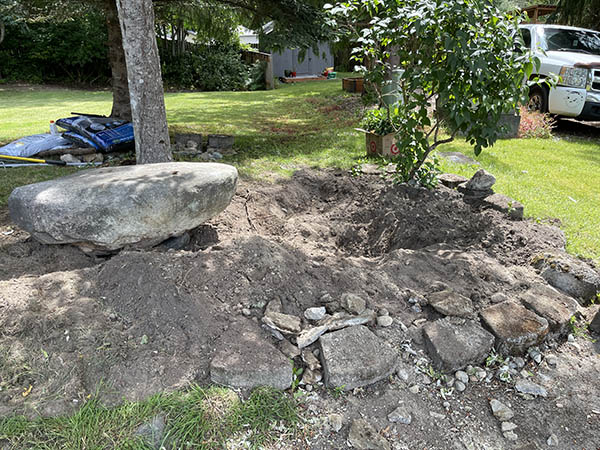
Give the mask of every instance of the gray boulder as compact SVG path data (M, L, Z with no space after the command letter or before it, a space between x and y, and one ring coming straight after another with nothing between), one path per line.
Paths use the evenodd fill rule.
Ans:
M217 350L210 366L210 376L213 383L229 386L249 389L260 386L269 386L279 389L286 389L290 387L292 382L292 364L288 358L262 336L258 327L253 321L243 319L232 325L217 343Z
M479 169L466 184L465 188L469 190L478 191L486 191L492 188L496 181L495 177L483 169Z
M86 170L57 179L16 188L9 197L8 203L11 218L20 227L28 232L37 240L46 244L79 244L82 248L112 251L125 247L146 247L155 245L173 236L178 236L196 227L225 209L229 204L236 189L238 174L234 167L222 164L194 163L162 163Z
M364 326L358 325L323 335L319 339L324 376L327 387L351 390L357 387L368 385L384 379L395 371L397 359L397 353L382 340Z
M468 318L472 317L474 314L474 308L471 299L463 296L449 289L442 291L433 293L428 296L429 303L436 311L446 316L454 316Z
M584 263L567 255L553 252L548 252L537 255L533 258L532 265L539 270L541 275L549 284L576 299L584 305L593 300L600 291L600 275Z

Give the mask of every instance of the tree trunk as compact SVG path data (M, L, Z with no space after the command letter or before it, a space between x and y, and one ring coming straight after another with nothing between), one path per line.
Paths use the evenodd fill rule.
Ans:
M125 54L127 69L136 147L136 159L138 164L165 162L172 160L164 100L164 93L161 76L160 62L157 45L154 24L154 14L151 0L117 0L117 4Z
M116 117L128 121L132 120L131 108L128 83L127 78L127 69L117 8L115 0L104 0L104 4L108 35L108 55L112 76L112 83L113 101L111 117Z
M0 22L0 45L3 41L5 36L5 25L3 21L1 19Z

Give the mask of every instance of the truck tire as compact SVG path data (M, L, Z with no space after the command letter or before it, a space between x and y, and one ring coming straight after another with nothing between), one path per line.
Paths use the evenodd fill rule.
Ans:
M529 92L529 101L527 107L529 111L537 111L543 113L548 113L548 90L541 86L531 86Z

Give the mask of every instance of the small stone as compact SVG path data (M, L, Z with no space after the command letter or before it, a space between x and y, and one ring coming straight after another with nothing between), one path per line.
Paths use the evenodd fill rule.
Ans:
M322 375L320 371L318 370L314 370L308 369L304 371L302 379L302 383L305 384L310 385L315 384L322 380Z
M524 367L526 363L524 359L521 357L515 357L513 360L513 361L518 369L519 367L519 369Z
M388 315L384 316L379 316L377 319L377 325L381 327L388 327L392 325L393 323L393 318Z
M547 355L545 359L548 366L555 368L558 364L558 358L554 355Z
M361 314L366 308L366 301L357 295L352 293L344 293L341 298L341 305L344 309L350 313L357 314Z
M548 438L547 441L547 445L550 446L558 446L559 443L558 438L555 434L551 434Z
M501 425L501 429L503 433L515 430L517 427L517 425L511 422L502 422Z
M514 441L518 440L518 438L517 434L511 431L503 433L503 434L506 439L510 441Z
M415 384L409 388L409 391L414 394L418 394L420 390L420 386Z
M246 308L243 308L242 310L242 314L247 317L251 315L251 313L250 309Z
M319 326L307 329L301 332L298 336L296 341L299 348L303 348L308 346L317 341L319 337L329 330L329 325Z
M329 302L325 305L326 309L326 311L330 314L334 314L338 311L340 310L341 306L340 307L340 302L336 301L332 301L330 302Z
M456 379L466 385L467 385L469 381L469 377L467 373L463 371L457 371L455 374Z
M304 312L304 316L307 320L316 321L323 319L326 313L326 308L324 307L313 307L306 309Z
M454 383L454 386L458 392L464 392L466 389L466 384L458 380Z
M485 379L487 375L487 374L486 370L482 369L477 369L475 373L475 376L479 382Z
M274 312L270 312L262 318L263 323L269 326L278 330L283 333L299 333L301 330L301 319L295 316L281 313Z
M276 339L280 341L284 340L284 336L277 330L263 323L262 328L265 330L270 334Z
M140 425L134 434L141 437L142 440L152 448L159 450L163 444L165 425L166 427L165 416L162 414L157 414L150 422Z
M352 422L349 433L348 438L349 443L355 448L361 450L391 450L391 447L388 441L376 431L374 427L366 421L362 419L357 419Z
M438 178L439 182L445 186L451 189L455 189L460 184L468 181L468 179L462 176L454 174L449 173L439 174Z
M514 414L512 410L507 406L501 402L495 399L490 399L490 406L495 417L501 421L507 421L513 418Z
M281 300L279 298L269 301L269 302L266 306L265 311L265 315L269 315L268 314L273 312L280 313L282 312L282 304Z
M490 301L495 304L500 303L501 303L508 300L508 297L503 293L498 292L498 293L493 294L490 298Z
M328 417L328 421L331 428L336 433L340 431L343 426L343 416L340 414L330 414Z
M403 407L398 407L387 416L389 422L395 423L399 423L409 425L412 421L412 416L410 412L407 408Z
M389 311L387 309L383 308L381 308L380 310L379 308L378 314L381 316L389 316Z
M535 396L547 397L547 393L546 389L539 385L528 380L519 379L515 384L516 391L523 394L527 394Z
M319 361L311 351L307 349L306 349L302 351L302 359L306 364L310 370L317 370L321 368L321 365Z
M65 154L60 156L60 160L68 164L71 163L81 163L81 160L73 155L71 154Z
M567 340L570 344L571 343L575 342L575 338L572 333L567 336Z
M598 310L589 325L589 330L598 334L600 334L600 310Z

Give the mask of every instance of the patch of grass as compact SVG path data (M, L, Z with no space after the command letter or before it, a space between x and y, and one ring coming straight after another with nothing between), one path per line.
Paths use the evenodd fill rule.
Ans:
M551 218L559 218L567 239L567 250L574 254L600 261L600 183L597 178L600 171L600 147L597 141L584 140L522 139L500 140L494 147L485 150L476 158L469 143L460 140L440 147L441 152L457 151L478 160L483 168L494 174L497 179L494 189L515 199L525 205L525 216L542 221ZM455 164L440 158L443 171L454 173L469 177L481 167Z
M283 434L293 434L299 418L294 400L282 392L268 388L256 388L245 402L241 402L234 392L226 388L192 386L185 391L156 395L142 402L126 402L116 408L106 408L95 398L90 399L74 415L52 418L40 418L33 420L20 416L0 419L0 442L5 439L15 448L58 449L94 449L99 448L140 449L151 448L141 437L134 434L140 425L149 421L159 413L164 414L166 422L163 444L180 448L222 449L230 439L242 439L247 441L251 448L258 448Z

